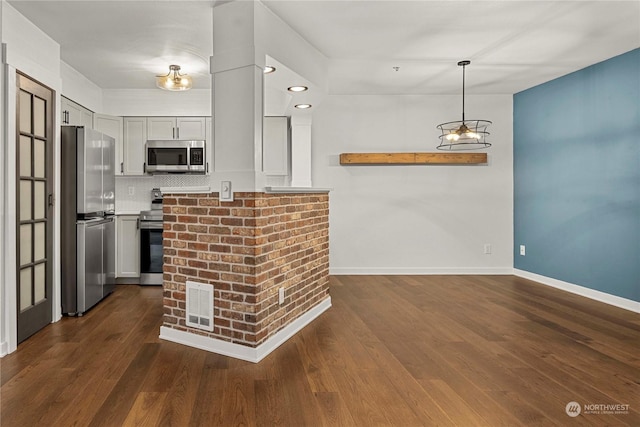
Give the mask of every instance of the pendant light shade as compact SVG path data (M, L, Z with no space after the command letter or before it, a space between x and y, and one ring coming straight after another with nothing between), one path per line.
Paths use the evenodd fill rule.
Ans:
M451 151L480 149L489 147L492 145L485 140L489 133L486 128L493 122L486 120L466 120L464 108L465 106L465 67L470 64L469 60L459 61L457 65L463 67L462 102L462 120L443 123L436 126L441 132L440 139L440 143L436 148L440 150L447 150Z
M183 91L191 89L192 85L192 81L191 77L185 74L180 74L180 65L170 65L169 69L170 69L169 73L165 75L156 76L156 84L160 89L172 91Z

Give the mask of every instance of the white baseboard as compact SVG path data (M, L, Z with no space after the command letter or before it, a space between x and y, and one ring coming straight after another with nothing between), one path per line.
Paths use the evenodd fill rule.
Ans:
M463 267L441 268L407 267L376 267L372 268L360 267L342 267L330 268L330 274L333 275L509 275L513 274L513 268L509 267L471 267L467 268Z
M331 307L331 297L329 296L321 302L286 326L259 346L254 348L217 339L171 328L163 326L160 329L160 338L166 340L223 355L255 363L257 363L264 358Z
M634 312L640 313L640 302L620 297L589 288L555 279L518 269L514 269L514 275L534 281L549 286L592 299L601 302Z
M8 343L6 342L1 342L0 345L0 358L6 356L8 353Z

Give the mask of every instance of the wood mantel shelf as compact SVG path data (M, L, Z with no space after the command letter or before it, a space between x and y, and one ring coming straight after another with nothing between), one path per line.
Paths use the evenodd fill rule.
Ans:
M445 153L340 153L340 165L395 164L401 165L420 164L487 164L487 153L450 153Z

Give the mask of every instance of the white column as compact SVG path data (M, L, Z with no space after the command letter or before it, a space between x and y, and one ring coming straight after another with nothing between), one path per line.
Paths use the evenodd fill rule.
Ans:
M312 119L311 115L293 115L291 118L291 187L312 187L311 170L311 129Z
M220 181L231 181L233 191L261 191L264 186L264 175L262 171L262 128L263 106L263 71L265 55L255 44L255 2L232 2L213 7L213 55L211 59L212 87L213 144L214 158L212 188L218 190Z

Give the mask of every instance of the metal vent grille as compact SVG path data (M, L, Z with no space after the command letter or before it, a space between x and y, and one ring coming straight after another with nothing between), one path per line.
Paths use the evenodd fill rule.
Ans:
M192 327L209 331L213 331L214 322L213 311L213 285L187 281L186 286L186 325Z

